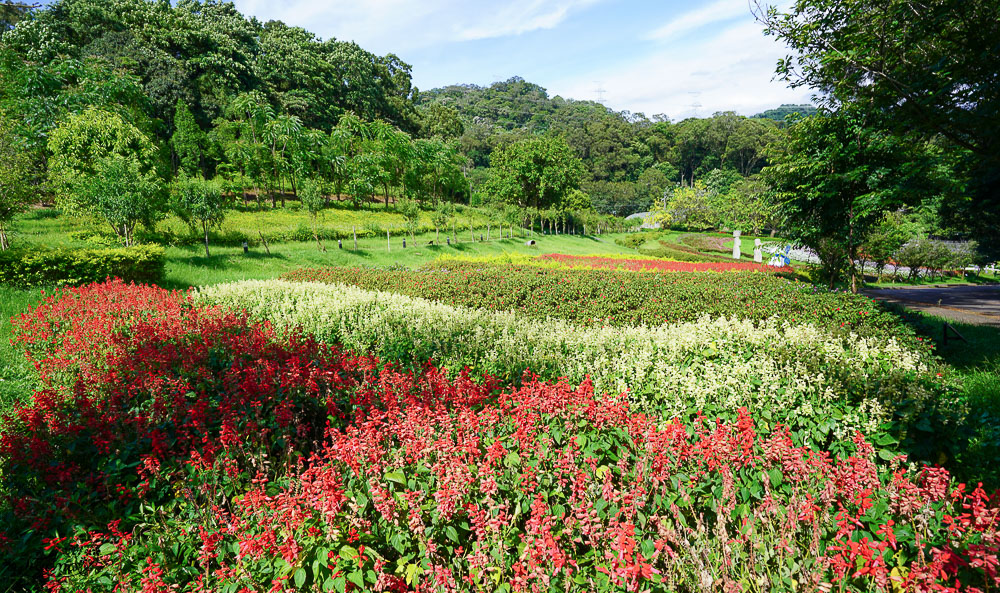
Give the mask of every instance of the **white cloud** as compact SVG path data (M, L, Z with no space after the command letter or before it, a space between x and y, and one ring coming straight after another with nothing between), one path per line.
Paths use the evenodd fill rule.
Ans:
M418 3L411 0L289 0L285 1L263 0L236 0L237 7L246 14L251 14L262 20L281 20L288 24L305 28L323 37L357 41L362 47L378 53L399 53L448 42L474 40L517 35L540 29L550 29L558 25L573 11L593 4L601 0L508 0L502 3L482 1L474 2L459 0L424 0Z
M648 34L645 39L663 41L685 33L690 32L713 23L729 20L741 16L745 16L750 14L748 5L738 0L719 0L705 7L687 12L661 26Z
M751 115L781 104L808 102L810 91L801 89L789 89L782 81L772 80L777 59L785 54L785 48L772 38L764 36L759 25L749 15L746 21L709 35L685 39L683 43L656 46L647 57L608 71L587 73L549 84L550 91L570 98L593 99L593 80L601 80L606 91L607 105L615 109L624 109L649 115L664 113L676 121L691 116L707 116L717 111L732 110L745 115Z

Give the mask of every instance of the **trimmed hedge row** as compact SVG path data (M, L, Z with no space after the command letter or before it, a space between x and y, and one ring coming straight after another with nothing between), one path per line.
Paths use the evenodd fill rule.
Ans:
M75 285L102 281L110 277L117 277L129 282L154 283L161 281L164 273L164 249L157 246L142 245L130 247L87 249L51 249L11 250L0 253L0 284L23 287L50 285Z

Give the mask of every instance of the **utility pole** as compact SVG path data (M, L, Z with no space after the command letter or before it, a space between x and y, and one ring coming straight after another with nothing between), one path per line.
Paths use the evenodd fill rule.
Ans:
M597 96L596 102L602 105L606 104L605 103L604 94L606 91L603 87L602 83L599 81L593 81L596 86L594 90Z

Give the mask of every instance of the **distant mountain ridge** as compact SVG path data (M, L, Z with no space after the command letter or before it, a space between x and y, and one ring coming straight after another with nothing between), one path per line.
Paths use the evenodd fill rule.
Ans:
M771 119L779 122L784 121L787 116L793 113L798 113L804 116L811 116L817 112L817 108L810 104L783 104L777 108L767 110L752 117L757 118Z

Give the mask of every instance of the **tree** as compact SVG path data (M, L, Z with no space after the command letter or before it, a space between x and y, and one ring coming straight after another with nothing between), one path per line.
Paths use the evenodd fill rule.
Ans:
M34 198L38 188L34 186L32 163L24 142L14 131L14 123L4 112L0 110L0 251L10 248L9 228L16 215L26 210Z
M30 3L26 2L16 2L5 0L0 3L0 35L14 26L20 21L28 17L31 11L40 7L42 5L37 2Z
M155 149L149 138L133 125L126 122L119 114L95 108L89 108L79 114L72 115L52 132L47 145L51 156L49 162L49 178L62 206L72 212L81 207L86 211L91 204L80 204L76 198L82 196L77 190L85 186L88 179L97 174L97 163L116 157L129 162L127 170L134 165L143 177L155 176L154 169Z
M831 288L846 270L852 291L857 291L859 271L857 264L861 248L870 232L886 212L909 203L916 203L932 186L931 164L925 151L911 142L883 131L869 119L867 114L845 106L835 113L823 112L795 123L790 129L787 143L779 146L772 158L773 165L764 169L764 177L775 189L787 217L786 228L793 238L817 251Z
M874 225L865 242L863 249L865 258L875 263L877 275L881 276L882 272L891 259L893 259L906 243L915 238L918 234L914 224L910 223L900 211L893 211L885 213L879 222Z
M152 225L163 214L163 186L159 178L151 170L145 169L139 159L134 156L112 154L97 161L92 174L75 178L74 190L76 203L84 205L87 211L106 221L117 235L123 239L126 246L135 244L134 231L138 224Z
M445 203L440 203L435 209L432 214L432 223L435 227L435 244L439 244L439 232L441 227L447 228L448 224L452 218L454 213L454 209L453 205Z
M787 12L758 5L755 11L767 34L777 36L794 50L794 54L778 62L777 74L795 86L808 86L819 91L829 107L849 103L881 118L882 125L900 135L919 133L925 138L944 137L957 149L960 163L955 172L969 177L968 199L953 201L945 212L975 233L991 235L1000 224L1000 78L1000 52L996 46L1000 35L1000 3L992 0L797 0Z
M209 245L209 230L214 226L219 226L224 221L228 200L221 190L217 182L207 181L203 178L182 177L174 183L171 194L171 209L183 220L192 225L199 225L203 234L206 257L210 257Z
M318 230L318 217L322 212L326 202L323 189L323 185L321 181L314 178L307 178L303 180L299 197L302 203L306 208L310 215L314 237L317 243L318 250L326 252L326 250L320 238Z
M718 225L719 218L713 199L715 194L708 189L701 180L695 182L693 186L683 186L675 188L665 209L669 213L668 222L694 230L704 230L714 228ZM657 220L662 223L663 219Z
M397 203L397 210L404 218L406 223L406 227L411 236L411 241L414 241L415 233L419 225L420 208L418 203L412 199L402 198Z
M438 103L433 103L418 111L421 117L421 135L426 138L438 137L447 140L452 140L461 136L465 130L457 109Z
M765 229L769 229L773 236L782 223L784 218L780 205L776 202L773 189L758 175L742 179L734 184L724 198L728 203L731 214L728 223L735 229L747 229L757 236Z
M553 137L536 137L519 141L494 151L490 159L490 177L485 185L484 190L509 203L543 209L558 205L571 190L579 188L584 166L563 140Z
M195 120L187 104L179 98L175 107L174 125L175 130L170 142L177 160L179 171L188 176L193 176L201 172L201 166L205 136Z

